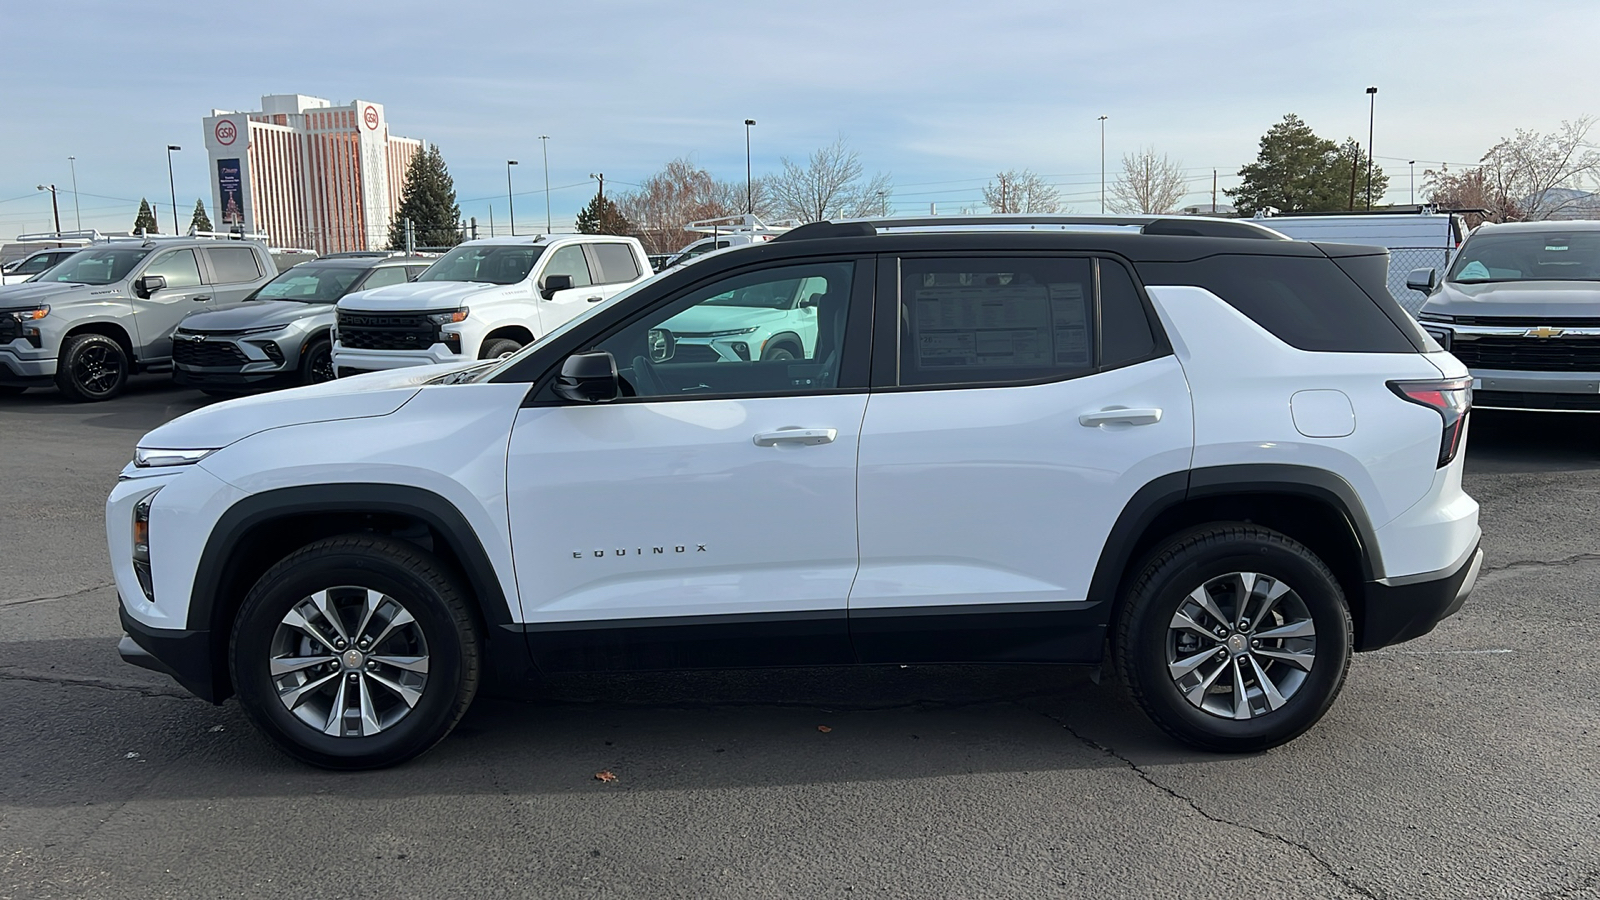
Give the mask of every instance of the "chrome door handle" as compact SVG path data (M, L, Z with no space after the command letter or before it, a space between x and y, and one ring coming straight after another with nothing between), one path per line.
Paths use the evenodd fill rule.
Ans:
M1110 424L1145 425L1154 424L1162 419L1162 410L1158 408L1109 408L1098 411L1084 414L1079 417L1080 424L1086 427L1097 427Z
M837 428L812 428L786 427L775 431L759 433L753 436L753 444L764 447L785 444L820 445L833 442L837 436Z

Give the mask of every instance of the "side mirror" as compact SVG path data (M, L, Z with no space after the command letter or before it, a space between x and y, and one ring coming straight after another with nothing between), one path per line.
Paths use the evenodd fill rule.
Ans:
M651 362L658 363L671 360L675 352L676 338L669 329L650 329L647 333L647 343Z
M9 274L15 271L20 266L22 261L21 260L6 264L2 267L0 267L0 273Z
M1432 293L1438 286L1439 280L1437 271L1432 268L1421 268L1412 270L1407 276L1405 283L1407 288L1426 294Z
M554 391L565 399L587 403L598 403L611 401L620 395L620 381L615 360L608 351L589 351L571 355L563 362L561 371L554 385Z
M545 301L551 299L556 292L573 289L573 281L571 275L561 274L552 274L546 276L543 280L540 287L540 294Z
M135 281L134 286L135 293L142 298L149 298L155 293L166 288L167 284L165 277L161 275L145 275Z

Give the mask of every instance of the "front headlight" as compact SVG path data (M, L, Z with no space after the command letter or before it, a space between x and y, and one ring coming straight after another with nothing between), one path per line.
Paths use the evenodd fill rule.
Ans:
M134 463L136 467L165 467L189 465L199 462L218 448L179 449L140 447L136 449Z
M750 334L758 330L758 326L746 328L709 332L704 335L709 338L716 338L733 336Z
M456 310L428 315L428 320L436 324L441 325L462 322L468 317L470 310L468 307L462 307Z
M50 313L50 307L45 304L41 304L32 309L16 310L10 311L5 314L20 322L25 322L36 321L44 318Z

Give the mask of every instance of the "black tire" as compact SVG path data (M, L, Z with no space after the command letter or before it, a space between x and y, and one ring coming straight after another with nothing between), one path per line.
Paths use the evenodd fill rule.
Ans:
M26 386L0 385L0 397L7 396L14 396L19 395L28 389Z
M131 363L121 344L106 335L90 333L75 335L67 338L59 355L55 382L59 390L70 399L77 402L96 402L111 399L124 391Z
M486 340L480 349L480 359L494 359L509 355L520 349L524 345L514 339L504 338Z
M477 690L481 671L481 637L463 591L430 553L403 541L367 533L323 539L301 548L269 569L250 590L233 624L229 648L229 668L242 705L255 724L283 751L302 762L330 769L354 770L391 766L416 757L442 740L466 712ZM414 621L407 628L422 635L427 666L419 700L401 711L397 695L370 688L375 703L387 699L399 720L370 735L330 735L302 720L284 704L268 667L287 615L318 591L330 591L330 598L353 595L336 590L346 585L378 592L400 604ZM330 692L344 679L362 680L361 661L353 671L342 655L332 655L333 667L312 669L306 680L328 674ZM386 625L398 616L391 614L386 621L373 616L373 626ZM333 702L328 702L327 722L336 722ZM332 653L307 642L310 654ZM371 647L375 655L393 637Z
M767 361L794 360L800 358L801 350L788 343L781 343L776 345L769 345L763 353L761 359Z
M1328 710L1344 684L1353 645L1351 618L1341 586L1329 568L1306 547L1278 532L1244 523L1215 523L1178 536L1149 557L1119 609L1112 645L1118 673L1131 694L1156 725L1182 742L1204 750L1232 753L1256 752L1286 743L1312 727ZM1271 609L1277 619L1242 629L1236 621L1227 630L1243 637L1229 649L1232 637L1197 638L1173 621L1180 610L1194 610L1196 622L1211 624L1191 595L1211 584L1215 590L1237 589L1245 583L1235 573L1255 573L1282 583L1290 589ZM1269 683L1286 701L1272 709L1264 684L1245 675L1246 719L1225 716L1228 705L1238 711L1232 679L1235 662L1240 673L1262 665ZM1169 668L1169 661L1205 657L1186 683L1195 690L1213 663L1224 673L1196 695L1210 710L1188 699ZM1312 647L1305 647L1304 639L1252 641L1253 635L1285 630L1290 607L1299 622L1309 621L1315 629ZM1207 594L1228 618L1249 617L1220 594ZM1310 656L1309 672L1282 659L1287 649ZM1261 609L1268 586L1242 604L1248 609ZM1263 645L1277 658L1245 648ZM1297 682L1291 694L1278 689L1290 680Z
M305 385L321 383L335 379L336 375L331 358L331 343L326 339L318 339L306 348L302 354L299 383Z

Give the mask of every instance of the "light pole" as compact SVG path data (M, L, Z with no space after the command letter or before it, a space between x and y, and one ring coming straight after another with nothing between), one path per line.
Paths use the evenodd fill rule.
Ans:
M175 198L175 183L173 175L172 157L171 155L173 151L181 151L181 147L176 145L166 145L169 168L169 189L172 202L172 212L174 223L174 233L175 237L179 233L178 216Z
M753 187L751 161L751 127L757 124L755 120L747 118L744 122L746 133L747 155L747 214L753 214Z
M547 227L546 234L552 233L553 228L551 215L548 162L548 135L539 135L542 147L544 167L544 189L547 211Z
M515 237L514 204L512 189L512 180L511 167L519 164L517 160L507 160L507 171L508 203L510 218L510 234Z
M38 185L36 189L42 191L49 190L52 200L52 207L54 215L55 231L58 235L61 231L59 215L59 211L56 198L57 190L55 185L51 184L49 185Z
M1101 145L1100 152L1100 212L1103 216L1105 212L1105 124L1108 116L1102 114L1097 118L1100 123L1100 141Z
M1372 206L1372 184L1373 162L1372 152L1373 146L1373 125L1375 113L1375 97L1379 88L1370 85L1365 91L1369 96L1369 129L1367 179L1367 200L1366 207L1369 211Z
M1412 160L1407 164L1410 168L1410 204L1415 206L1415 177L1414 168L1416 161Z
M887 198L888 192L884 190L878 190L876 194L880 202L883 216L887 218L890 215L888 202Z
M81 224L81 215L79 211L78 193L76 185L75 170L75 156L69 156L68 158L71 169L74 201L75 226L78 231L82 231Z

